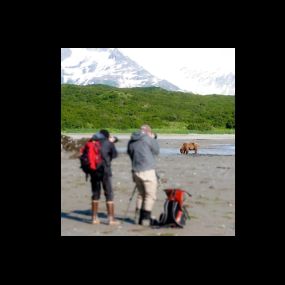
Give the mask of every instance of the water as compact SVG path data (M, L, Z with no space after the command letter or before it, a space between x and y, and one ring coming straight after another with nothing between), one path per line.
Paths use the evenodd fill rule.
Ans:
M198 155L235 155L235 144L212 144L204 147L200 147L198 150ZM160 155L164 156L171 155L181 155L180 152L179 148L160 148ZM126 153L126 147L117 147L118 152L121 153ZM191 151L187 154L193 155L195 151Z
M235 144L214 144L207 146L208 147L198 149L198 153L206 155L235 155Z

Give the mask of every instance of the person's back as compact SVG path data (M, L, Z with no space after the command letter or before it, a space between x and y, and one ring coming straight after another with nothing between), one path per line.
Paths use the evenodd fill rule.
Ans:
M159 153L159 146L157 140L155 140L148 136L146 133L140 131L135 133L131 136L131 139L128 144L128 153L132 161L132 167L133 171L144 171L152 169L155 169L155 160L154 155L158 155Z
M106 175L112 176L111 167L111 161L117 157L118 155L115 145L107 139L105 139L101 141L101 154L103 161L104 171Z
M143 125L139 132L133 133L129 142L127 151L131 159L132 163L133 180L136 184L138 191L137 202L136 207L136 211L140 213L139 224L143 224L145 219L149 223L151 220L151 213L154 203L156 199L157 183L157 179L155 169L155 155L159 155L159 146L157 141L156 136L148 125Z

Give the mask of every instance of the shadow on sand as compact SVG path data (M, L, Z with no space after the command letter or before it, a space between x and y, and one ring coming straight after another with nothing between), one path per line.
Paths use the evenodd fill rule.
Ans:
M62 212L61 213L61 218L74 220L80 222L91 224L91 210L89 209L87 210L76 210L68 213ZM115 216L115 219L121 222L132 224L136 224L134 220L129 218L119 217ZM108 217L106 213L98 212L98 218L101 219L107 220ZM102 220L102 224L105 224L104 220L103 222ZM79 217L82 216L84 217Z

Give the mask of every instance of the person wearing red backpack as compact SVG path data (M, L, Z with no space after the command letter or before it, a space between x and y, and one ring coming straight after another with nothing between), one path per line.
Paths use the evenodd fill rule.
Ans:
M92 197L92 224L100 224L100 221L97 216L101 191L101 183L104 189L104 193L106 200L106 204L108 216L108 225L117 225L120 223L114 219L114 196L112 186L111 178L112 174L111 167L111 161L118 156L118 154L114 144L117 140L117 138L111 137L107 130L99 130L101 131L92 136L91 140L95 146L100 146L100 158L102 159L97 159L96 169L90 172L91 179Z

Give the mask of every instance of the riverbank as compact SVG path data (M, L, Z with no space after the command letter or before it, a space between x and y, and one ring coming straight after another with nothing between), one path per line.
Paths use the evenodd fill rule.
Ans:
M103 192L100 204L99 213L102 223L101 225L90 225L91 216L90 205L90 183L85 181L84 175L79 168L79 160L72 158L72 153L62 150L61 155L61 235L66 236L127 236L198 236L235 236L235 156L211 155L196 155L192 154L182 155L178 153L173 155L161 155L157 157L157 171L160 176L161 182L157 194L157 200L152 214L158 218L163 209L165 197L163 189L177 187L187 190L193 195L186 202L191 218L187 223L184 229L153 229L133 224L135 201L132 202L127 220L119 226L107 226L106 209ZM123 221L128 203L134 186L131 176L131 166L129 157L124 153L120 153L118 158L114 160L112 165L113 173L113 184L115 196L115 215L118 220ZM216 136L207 137L199 135L167 135L159 134L158 138L161 148L178 148L183 140L188 141L197 140L203 149L213 144L234 144L234 137ZM116 134L120 140L115 146L119 147L126 147L130 134ZM83 138L80 133L78 138Z

